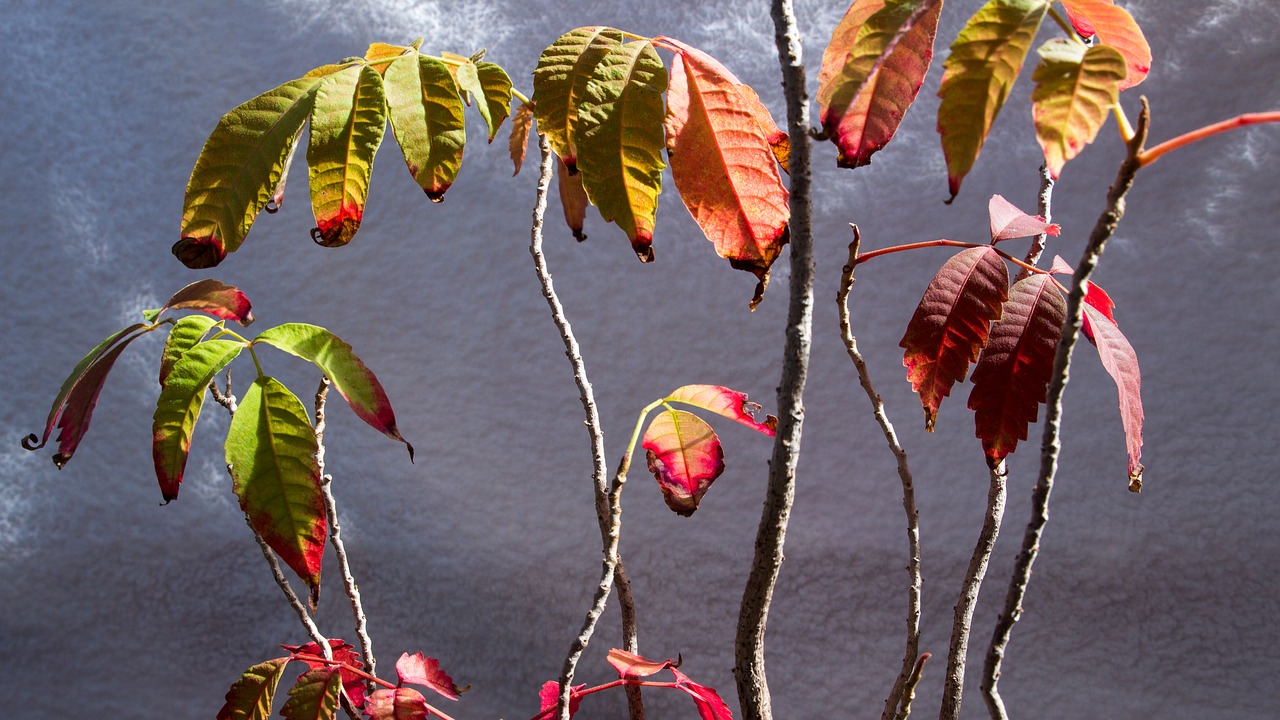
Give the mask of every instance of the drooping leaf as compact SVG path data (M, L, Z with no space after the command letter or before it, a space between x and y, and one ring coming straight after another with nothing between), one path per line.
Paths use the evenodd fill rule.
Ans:
M263 332L253 341L268 344L315 364L332 382L334 387L349 404L358 417L386 436L405 444L412 461L414 448L401 435L397 427L394 412L385 391L374 374L353 351L350 345L324 328L302 323L286 323Z
M261 376L247 389L231 422L225 445L226 457L233 479L233 489L252 526L291 569L312 588L313 599L318 592L327 526L326 512L320 484L320 473L315 457L318 448L306 408L287 388L273 378Z
M832 95L837 86L837 77L844 69L860 32L867 20L886 5L886 0L854 0L842 18L833 29L832 37L825 49L818 75L818 90L815 100L821 111L830 106Z
M1065 302L1048 275L1035 274L1018 281L1011 289L1001 319L993 326L986 346L972 375L973 388L967 406L975 412L976 436L980 438L989 464L994 466L1015 449L1019 440L1026 440L1028 425L1037 419L1039 405L1045 401L1052 372L1055 351L1065 317Z
M224 704L217 714L217 720L266 720L272 715L274 695L288 659L278 658L251 666L231 687L226 694Z
M1115 325L1115 319L1113 313L1115 304L1107 292L1095 283L1088 281L1085 289L1084 302L1095 309ZM1053 264L1050 269L1051 274L1072 276L1075 271L1061 256L1055 256ZM1084 315L1082 325L1082 332L1091 343L1097 344L1094 337L1089 317Z
M1058 38L1047 42L1038 50L1041 60L1032 76L1036 86L1032 93L1033 114L1038 140L1044 152L1046 165L1052 177L1056 179L1065 163L1075 157L1085 145L1092 142L1118 99L1119 88L1125 76L1124 58L1113 48L1103 45L1085 48L1076 42Z
M1060 232L1060 225L1046 223L1043 217L1030 215L1022 211L999 194L992 196L989 202L989 221L992 244L1007 240L1043 234L1058 236Z
M331 720L336 717L342 692L341 673L337 667L327 667L309 671L300 677L296 684L289 690L289 698L280 710L281 716L287 720Z
M1141 380L1140 371L1136 354L1128 340L1110 318L1091 304L1083 305L1085 322L1091 327L1091 338L1098 350L1102 364L1117 386L1120 412L1126 440L1130 489L1136 491L1141 489L1143 469L1141 462L1142 432L1144 413L1140 394Z
M653 261L652 236L661 184L664 110L661 96L668 86L663 64L650 41L635 41L613 48L601 59L578 104L578 117L573 136L578 154L577 168L583 175L583 185L590 199L607 222L614 222L626 233L638 257L645 262Z
M459 700L459 694L464 691L456 685L451 677L440 668L438 659L426 657L421 653L411 655L405 653L396 661L396 669L401 684L407 683L428 687L445 698L455 701Z
M186 309L202 311L222 320L232 320L243 326L253 323L252 306L246 295L237 288L212 279L205 279L190 284L178 291L159 310L149 310L142 313L148 322L154 322L164 311L172 309Z
M658 661L651 661L641 656L621 649L613 648L607 654L607 661L617 672L620 679L639 679L650 676L669 668L674 668L677 664L674 660Z
M534 72L534 111L540 130L547 138L553 150L571 170L576 171L578 156L576 134L580 106L597 66L609 52L622 44L622 33L614 28L592 26L577 28L565 33L543 51Z
M339 639L333 638L328 640L333 660L347 666L332 666L327 663L312 660L297 658L306 663L311 670L329 667L339 667L344 691L354 707L359 708L364 705L367 688L363 677L353 672L351 668L364 669L364 664L360 655L351 644ZM323 653L319 646L313 641L300 646L281 645L282 648L291 653L323 657Z
M672 65L666 124L668 153L675 182L684 203L720 256L729 260L732 267L753 273L760 281L750 307L758 305L768 281L769 269L788 240L789 194L782 182L765 129L755 120L759 98L718 62L701 51L670 38L660 38L663 43L675 47L680 68Z
M963 380L988 340L991 323L1001 317L1003 306L1008 297L1009 279L1006 264L992 247L964 249L946 262L927 287L899 345L905 349L903 364L907 369L907 378L919 395L925 415L925 430L932 432L940 405L955 383Z
M355 66L325 78L318 88L311 116L310 139L307 154L312 205L318 232L317 243L327 247L341 246L350 242L360 226L368 194L372 166L386 127L386 98L382 76L370 66Z
M582 174L571 172L562 160L557 160L556 167L558 194L561 202L564 218L575 239L580 242L587 239L584 231L586 212L590 203L582 183Z
M839 151L837 165L852 168L870 164L870 156L890 142L906 112L914 101L930 65L942 0L895 0L885 3L878 0L867 7L882 6L863 18L864 10L854 12L862 3L855 3L837 29L824 55L823 72L828 74L819 90L820 121Z
M398 688L394 689L380 689L371 694L364 709L370 720L426 720L432 716L429 707L421 693L411 688Z
M667 505L676 513L686 517L690 516L696 511L701 499L711 485L724 471L723 451L717 435L707 423L692 413L679 410L664 410L653 419L643 437L642 446L646 449L648 467L658 482Z
M695 703L701 720L732 720L731 710L714 689L694 682L673 666L672 670L679 688L690 696Z
M539 693L540 703L540 716L544 717L557 708L559 697L559 683L554 680L545 682ZM569 708L569 715L571 719L578 710L581 700L580 691L586 688L585 684L570 687Z
M158 379L161 387L165 385L166 379L179 359L190 349L202 340L214 326L221 328L223 324L209 317L200 315L193 315L178 319L171 329L166 341L161 360Z
M955 197L962 181L977 159L988 133L1018 74L1043 17L1050 4L1045 0L989 0L967 23L956 39L944 64L944 73L939 91L938 129L947 163L951 198Z
M303 130L300 128L286 157L283 168L280 173L280 178L272 193L272 197L263 209L270 214L278 212L282 207L288 177L298 146L298 142Z
M466 137L462 103L454 79L443 61L412 52L390 63L384 75L388 113L395 137L402 150L410 174L433 202L440 202L460 169Z
M173 253L187 267L195 269L217 266L227 254L238 249L258 214L273 198L299 133L310 112L321 77L304 77L284 84L244 103L223 116L205 144L197 160L186 190L180 240L173 247Z
M509 151L513 164L513 176L518 175L523 164L527 151L528 137L531 130L534 117L532 107L522 102L512 118L511 133L509 141Z
M460 96L466 105L471 106L473 96L478 98L483 96L483 88L481 87L475 64L467 58L450 53L442 54L443 59L459 61L460 64L447 63L452 74L457 84ZM488 109L486 107L479 111L488 123L487 113Z
M487 122L489 133L488 142L492 143L505 119L510 115L510 105L512 97L512 84L507 72L496 63L476 61L477 74L484 93L477 97L477 107Z
M1061 0L1073 25L1086 38L1095 34L1103 45L1112 47L1124 57L1127 68L1127 75L1118 88L1124 90L1137 85L1144 81L1149 73L1152 60L1151 49L1141 29L1128 11L1115 5L1112 0Z
M738 392L722 386L706 385L686 385L674 391L665 400L669 402L677 402L692 405L718 414L736 421L768 436L773 436L776 432L777 418L767 414L762 422L756 419L756 413L762 408L758 403L748 402L748 394Z
M193 432L202 407L206 390L213 378L244 349L244 344L236 341L218 339L199 343L182 354L164 380L153 416L152 454L154 467L164 502L168 503L177 497L183 478Z

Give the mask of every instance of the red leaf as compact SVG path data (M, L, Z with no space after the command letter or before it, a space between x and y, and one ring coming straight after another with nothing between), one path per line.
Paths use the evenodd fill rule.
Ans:
M756 94L713 58L676 40L664 37L655 40L676 50L679 63L672 63L667 100L667 149L673 177L683 201L720 257L728 259L733 267L753 273L760 279L751 303L752 309L759 303L767 285L769 269L789 239L787 223L789 219L788 192L783 186L769 138L776 133L761 126L762 106Z
M995 244L1001 241L1043 234L1058 236L1060 232L1060 225L1047 223L1043 217L1026 214L1001 196L994 194L989 202L990 231L992 243Z
M289 691L289 699L280 710L281 716L288 720L331 720L336 717L342 691L341 673L335 666L307 671L301 676L297 682Z
M247 670L243 674L231 687L226 694L224 704L217 714L217 720L266 720L272 715L274 694L289 658L278 658L255 665Z
M1084 302L1098 311L1114 324L1115 320L1113 313L1115 303L1101 287L1091 282L1087 282ZM1049 272L1053 274L1070 276L1074 274L1074 270L1061 256L1055 256L1053 264ZM1088 316L1086 314L1083 319L1082 330L1088 340L1096 345Z
M583 233L587 208L590 203L586 192L583 186L581 173L571 173L564 161L558 159L556 163L556 172L558 183L558 189L566 224L572 232L575 239L580 242L586 240L587 236Z
M1111 46L1124 56L1128 69L1128 77L1119 85L1122 91L1139 84L1145 80L1150 70L1152 59L1151 49L1141 29L1128 11L1114 5L1112 0L1062 0L1073 26L1086 38L1096 33L1098 40L1104 45Z
M1126 438L1130 489L1136 491L1141 489L1143 467L1140 463L1144 414L1140 395L1141 377L1136 354L1129 342L1110 318L1090 302L1083 307L1086 325L1092 327L1091 339L1097 347L1102 364L1117 385L1119 405Z
M348 668L364 669L364 664L359 653L354 650L353 646L339 639L329 639L333 660L349 666L340 668L344 690L354 706L358 708L364 704L366 690L365 679ZM293 654L306 654L323 657L323 652L314 641L301 646L280 645L280 647ZM313 660L302 660L312 669L319 669L332 666L326 663Z
M933 431L941 401L949 395L954 383L962 381L986 344L992 321L1000 318L1002 305L1008 297L1008 273L1005 263L992 247L964 249L945 263L926 289L899 345L905 349L903 364L907 369L907 378L920 397L925 416L927 431Z
M65 404L57 423L58 430L58 451L53 457L54 464L60 469L70 460L89 427L92 414L107 376L119 356L132 340L146 333L140 333L127 338L104 353L88 367L77 380L67 396Z
M701 720L732 720L731 710L714 689L695 683L673 666L672 670L679 688L692 697L699 713Z
M675 513L688 517L695 512L702 497L713 483L724 471L723 451L718 438L709 425L691 413L678 410L666 410L654 418L644 436L642 445L647 451L648 467L658 481L667 504Z
M411 655L404 653L397 661L396 668L401 684L408 683L427 687L448 699L455 701L459 700L459 693L464 691L457 687L451 677L439 667L439 661L434 658L424 657L422 653Z
M989 463L993 466L1015 450L1018 441L1027 439L1027 426L1037 419L1039 404L1044 402L1051 377L1055 353L1066 311L1065 301L1048 275L1035 274L1017 282L1012 288L1001 319L992 327L989 340L972 375L973 388L967 406L975 412L976 437L980 437Z
M754 415L762 408L758 403L748 402L747 394L738 392L725 387L712 385L688 385L677 389L664 400L671 402L679 402L701 408L729 418L769 436L773 436L776 432L777 418L768 414L762 423Z
M550 712L554 712L558 705L559 693L559 685L557 681L552 680L545 682L539 693L540 703L540 710L539 717L546 716ZM570 687L569 708L569 716L571 719L578 710L581 700L580 691L587 686L584 684Z
M431 715L430 707L421 693L411 688L398 688L394 689L381 689L374 692L369 698L364 710L365 714L372 720L427 720Z
M675 660L657 661L652 661L624 650L614 648L608 652L607 661L618 672L620 679L639 679L650 676L669 668L675 668L677 664Z
M167 309L186 309L199 310L223 320L232 320L245 327L253 322L252 307L246 295L237 288L212 279L206 279L189 284L171 297L160 310L156 311L147 320L152 321Z

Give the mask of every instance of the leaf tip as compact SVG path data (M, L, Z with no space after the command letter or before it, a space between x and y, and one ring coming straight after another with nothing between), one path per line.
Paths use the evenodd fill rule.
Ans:
M1133 493L1140 493L1143 486L1143 475L1145 468L1141 463L1137 463L1129 472L1129 491Z
M196 237L188 236L181 239L172 246L171 251L174 256L187 267L191 269L205 269L217 266L226 257L226 251L221 241L214 237Z
M311 587L308 599L308 604L311 612L314 614L318 611L318 605L320 594L320 586L319 577L317 576L313 579L308 579L308 583Z
M932 410L927 407L924 408L925 420L925 428L926 432L931 433L935 431L935 427L937 415L936 410Z

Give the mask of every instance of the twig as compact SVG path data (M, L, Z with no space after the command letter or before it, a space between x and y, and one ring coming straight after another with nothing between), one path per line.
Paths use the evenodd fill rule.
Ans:
M1051 223L1052 198L1055 181L1046 165L1041 165L1040 170L1040 187L1038 195L1038 213L1045 223ZM1044 232L1035 236L1032 245L1024 259L1025 265L1036 266L1047 244L1048 233ZM1024 265L1015 279L1015 282L1029 276L1032 271Z
M772 710L764 663L764 640L769 608L782 561L785 533L793 501L804 413L803 394L808 367L812 328L814 267L812 253L809 112L801 41L791 0L772 0L771 9L786 101L790 144L790 295L782 374L778 390L779 421L769 468L768 488L756 539L754 557L741 604L735 640L735 678L744 720L772 720Z
M1148 150L1140 150L1138 156L1138 164L1142 167L1152 164L1167 152L1218 134L1255 124L1280 122L1280 111L1272 111L1257 113L1245 114L1207 126L1198 129L1159 144Z
M1068 380L1071 356L1080 334L1085 286L1125 211L1125 196L1143 164L1141 160L1149 126L1149 108L1144 98L1134 137L1128 146L1128 152L1108 193L1106 207L1096 222L1081 260L1076 268L1067 302L1066 318L1056 350L1053 374L1047 394L1039 476L1032 494L1032 513L1007 591L1005 603L995 627L984 665L982 691L991 717L1004 720L1007 716L997 688L1003 657L1014 625L1020 618L1024 599L1034 563L1039 551L1039 542L1049 515L1049 501L1056 473L1060 444L1060 433L1063 404L1062 400Z
M926 661L931 658L931 653L923 653L915 663L910 676L904 688L901 707L894 720L906 720L910 714L911 710L911 704L915 698L915 690L921 679L923 671Z
M990 480L987 507L979 540L972 555L961 592L956 605L940 716L940 720L957 720L960 712L964 680L967 649L973 614L987 566L998 535L1006 499L1007 467L1002 459L989 472Z
M292 590L288 581L281 569L278 561L266 542L253 526L247 512L244 517L261 550L263 555L271 570L276 583L283 593L311 638L320 648L327 659L332 659L332 652L327 639L322 635L302 602ZM228 466L228 473L232 468Z
M883 400L873 386L865 361L858 348L856 339L852 332L848 299L854 283L854 270L857 264L860 245L860 233L857 225L851 225L855 237L849 246L848 262L843 268L837 299L841 334L847 351L857 370L860 382L872 405L874 415L897 462L897 469L903 489L903 504L906 515L909 552L908 571L910 575L909 604L907 623L906 649L902 668L885 703L882 720L896 720L901 706L909 714L910 701L905 695L907 686L912 677L919 653L922 579L918 516L914 493L913 479L908 464L908 458L897 437L895 429L888 418Z

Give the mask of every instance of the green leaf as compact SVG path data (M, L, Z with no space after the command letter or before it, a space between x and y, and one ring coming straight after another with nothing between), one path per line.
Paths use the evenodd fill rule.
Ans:
M289 658L277 658L250 667L231 687L226 694L225 703L217 715L217 720L268 720L272 713L274 695Z
M489 134L488 141L492 142L504 121L510 114L510 106L512 95L512 83L506 71L495 63L477 61L476 65L479 81L483 89L483 94L478 96L477 106L488 125Z
M1125 57L1114 48L1102 44L1087 48L1076 42L1064 39L1054 39L1046 43L1038 50L1041 60L1033 75L1036 86L1032 94L1033 114L1038 140L1043 149L1046 165L1053 178L1057 178L1064 164L1078 154L1084 146L1092 142L1106 120L1111 108L1117 103L1121 85L1126 77L1127 70Z
M281 709L280 714L287 720L331 720L336 717L342 691L340 667L327 667L308 671L303 674L289 691L289 699Z
M663 124L665 116L662 94L667 88L666 69L650 41L636 41L614 48L599 62L578 108L579 114L575 140L579 153L578 164L588 196L606 221L614 222L626 232L638 257L646 263L654 258L651 244L664 163L661 153L664 146Z
M410 173L433 202L439 202L454 180L460 168L466 137L462 103L454 79L447 66L441 60L418 54L408 54L391 63L384 75L390 120Z
M354 66L325 78L318 88L311 116L310 140L307 153L311 196L320 244L329 247L346 245L359 228L368 194L371 168L386 127L386 99L381 75L370 66Z
M951 47L951 51L944 64L944 73L939 91L938 127L947 164L951 199L955 198L963 179L973 167L996 116L1005 101L1025 59L1042 19L1050 4L1044 0L989 0L968 22Z
M216 324L221 330L222 323L204 315L192 315L178 319L171 329L162 354L159 372L159 383L163 389L166 379L179 359L190 349L202 340Z
M318 447L307 409L286 387L273 378L261 375L246 391L232 420L226 439L225 454L233 479L233 489L253 528L281 558L312 590L313 599L318 594L327 524L319 467L315 458Z
M188 268L205 268L215 266L229 253L238 249L260 211L272 200L299 133L310 112L321 77L306 77L291 81L250 100L224 115L200 152L186 190L180 240L173 247L173 252Z
M270 329L260 334L253 342L267 344L313 363L330 379L334 387L350 405L355 413L368 424L392 439L405 443L412 461L414 448L399 433L392 407L382 386L374 374L353 351L351 346L325 328L302 323L288 323Z
M153 462L163 498L166 503L177 497L187 461L192 434L203 404L206 389L215 376L245 348L242 342L218 339L197 344L181 355L165 378L153 417L153 433L152 446ZM166 345L166 356L170 349Z
M578 121L579 107L596 67L610 51L621 46L623 34L614 28L593 26L574 29L564 34L544 50L534 71L534 111L540 130L547 138L553 149L572 171L576 171L578 152L576 146L575 129Z

